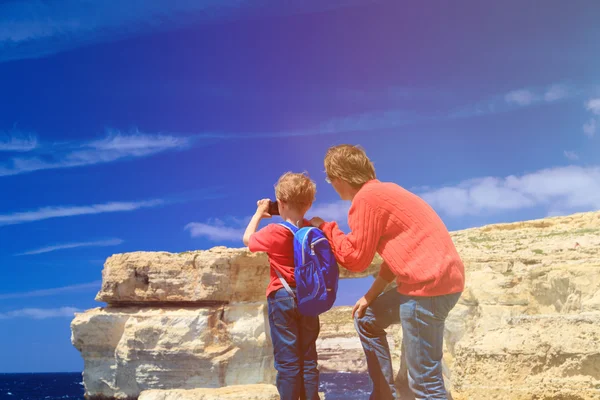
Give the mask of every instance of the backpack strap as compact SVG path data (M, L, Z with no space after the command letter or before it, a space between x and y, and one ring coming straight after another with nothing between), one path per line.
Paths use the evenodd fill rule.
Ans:
M288 293L295 299L296 297L294 293L289 285L286 280L285 280L277 269L274 269L278 277Z
M278 223L278 224L288 229L289 230L295 235L299 229L298 227L287 221L282 221L284 222Z
M296 297L290 286L277 269L275 269L275 271L277 275L287 292L294 298L296 298ZM294 236L298 230L298 228L292 224L286 221L282 221L284 222L278 224L280 225L291 231Z

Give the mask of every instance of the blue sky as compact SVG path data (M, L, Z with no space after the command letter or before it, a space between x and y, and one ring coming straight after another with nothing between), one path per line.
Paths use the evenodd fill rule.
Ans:
M450 5L383 1L274 1L160 1L26 1L0 2L0 354L0 372L80 371L84 363L70 343L70 323L73 312L103 305L94 301L104 260L112 254L138 250L178 252L224 245L241 248L244 225L259 198L273 196L273 184L284 171L308 171L317 183L317 201L309 214L344 222L347 206L324 181L322 159L329 146L342 143L362 144L374 162L380 179L393 181L423 196L439 212L450 230L510 221L600 209L600 58L597 51L599 5L592 1L572 3L549 1L543 8L519 1L496 3L468 1ZM338 304L352 304L371 281L365 279L342 282Z

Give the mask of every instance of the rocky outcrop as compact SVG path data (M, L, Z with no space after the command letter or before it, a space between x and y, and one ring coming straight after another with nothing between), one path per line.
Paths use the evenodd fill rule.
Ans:
M279 400L279 393L275 385L263 385L238 385L222 387L214 389L179 389L163 390L159 389L147 390L141 393L139 400L238 400L242 399L247 400ZM325 393L318 393L321 399L325 398Z
M460 344L457 349L453 383L457 390L456 399L511 399L515 400L536 399L600 399L600 312L587 315L539 315L512 317L506 319L501 327L490 330L485 335L477 334Z
M212 389L203 388L195 389L181 389L163 390L159 389L147 390L141 393L138 400L241 400L279 400L280 396L275 385L263 384L255 384L253 385L238 385L223 387ZM320 392L320 398L324 400L324 393Z
M361 344L355 330L353 321L351 317L352 307L344 306L335 308L321 316L321 331L317 342L320 370L324 372L342 372L367 373L367 364ZM458 304L448 318L446 322L446 334L444 358L444 374L448 390L452 390L452 374L451 367L453 363L454 349L458 337L464 335L469 316L473 310L463 304ZM390 326L387 330L387 338L392 358L393 369L397 372L396 377L397 385L405 390L408 384L406 372L406 367L401 358L402 338L402 331L400 323Z
M455 400L491 399L506 400L547 400L554 399L577 400L600 399L600 212L532 221L493 225L451 233L466 266L467 287L458 304L448 317L445 334L444 371L447 384ZM359 372L366 372L366 365L360 343L354 331L350 307L341 307L323 315L319 346L320 364L325 370ZM406 379L399 358L402 336L400 325L388 328L388 338L399 383Z
M600 212L508 224L495 225L454 233L454 239L467 265L468 288L463 297L462 304L469 307L463 333L454 336L449 332L447 336L451 352L452 385L455 390L455 399L570 399L577 400L600 399L600 307L598 301L600 297Z
M453 232L452 237L466 266L467 288L447 320L445 338L444 370L447 385L455 400L588 400L600 398L600 212L506 224L500 224ZM178 254L160 253L133 253L116 255L108 259L103 272L103 286L96 299L108 303L108 307L78 314L72 324L74 345L81 351L85 361L84 380L87 394L123 398L157 399L223 398L229 389L214 389L236 385L273 384L274 375L264 293L268 278L268 263L264 255L251 254L243 249L216 248L211 250ZM321 371L366 372L364 355L350 317L351 307L338 307L323 315L318 345ZM400 357L402 334L400 326L391 326L388 336L399 384L406 378ZM343 277L365 276L377 273L379 261L375 260L369 270L359 276L342 270ZM172 390L205 388L197 393Z
M72 341L85 360L84 381L87 394L120 398L137 397L142 390L157 388L216 388L226 386L274 382L272 349L266 330L266 306L260 302L218 307L160 308L120 308L94 309L78 315L72 323Z
M164 252L137 252L114 255L107 259L102 274L102 287L96 297L96 301L105 302L111 305L134 305L147 306L153 304L163 305L169 303L193 304L253 302L265 301L265 291L269 281L269 263L265 253L251 253L244 249L230 249L223 247L216 247L208 251L195 251L176 254ZM359 278L377 273L381 260L377 257L370 268L360 273L356 273L340 268L340 278Z
M279 400L279 395L275 385L259 384L254 385L244 385L225 387L214 389L203 389L183 390L179 389L173 390L149 390L144 392L140 395L139 400L238 400L242 399L247 400Z
M366 361L363 350L355 330L351 314L352 307L346 306L336 307L320 316L321 330L317 342L317 346L320 370L324 372L366 372ZM397 346L395 342L396 334L400 327L398 326L392 326L388 332L389 344L393 354L397 354L396 350ZM396 362L395 366L397 371L399 364Z
M71 324L73 345L81 352L84 360L84 382L87 397L136 398L145 390L166 389L220 388L236 385L270 384L274 383L273 353L269 332L265 292L269 278L269 264L265 254L253 254L244 249L230 249L218 247L207 251L198 251L175 254L163 252L138 252L114 255L105 262L102 287L95 299L108 303L108 307L92 309L77 315ZM355 278L377 273L380 260L376 259L364 273L351 273L340 269L340 278ZM197 395L174 391L168 399ZM227 391L218 391L211 395L220 396ZM167 395L155 392L155 396Z

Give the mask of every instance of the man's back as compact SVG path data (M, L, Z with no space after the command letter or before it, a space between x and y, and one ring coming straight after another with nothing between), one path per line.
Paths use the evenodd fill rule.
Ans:
M434 210L422 198L394 183L373 180L366 183L356 196L355 201L364 202L376 210L384 225L381 237L376 249L396 276L400 293L411 295L432 296L459 292L464 289L464 266L444 223Z

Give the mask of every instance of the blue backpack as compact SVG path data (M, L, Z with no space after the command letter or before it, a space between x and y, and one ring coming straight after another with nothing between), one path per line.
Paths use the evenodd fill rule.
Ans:
M297 296L295 296L289 285L277 270L275 271L289 294L296 298L299 312L306 316L316 316L330 309L335 302L338 288L339 268L331 247L323 232L319 228L309 227L298 228L285 220L281 225L290 230L294 235L294 259L295 265L294 274L296 285Z

